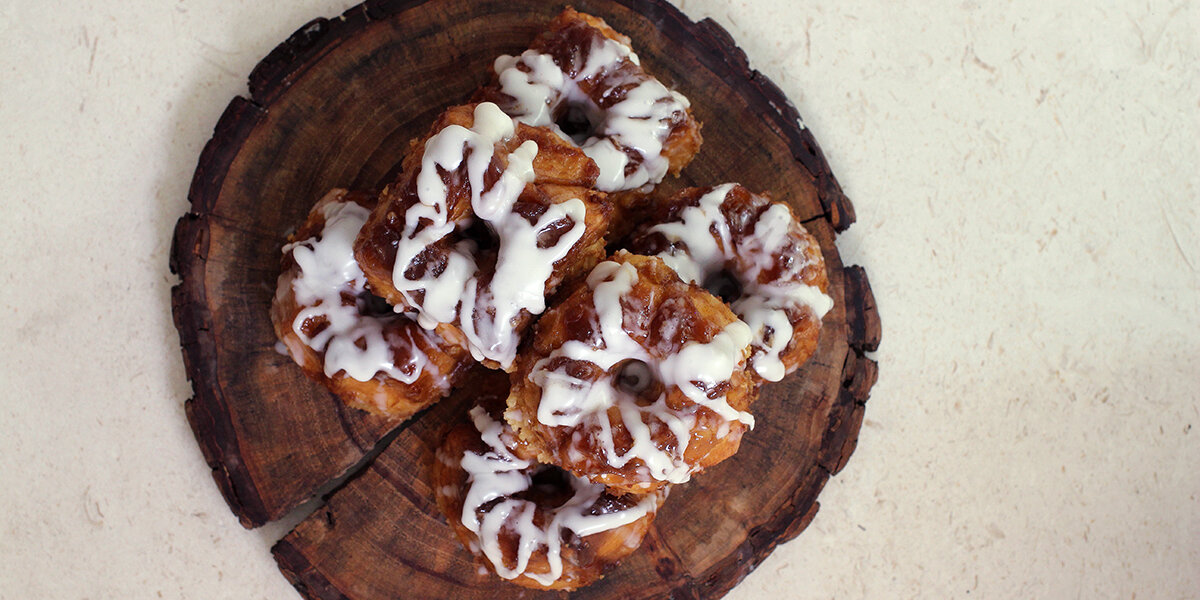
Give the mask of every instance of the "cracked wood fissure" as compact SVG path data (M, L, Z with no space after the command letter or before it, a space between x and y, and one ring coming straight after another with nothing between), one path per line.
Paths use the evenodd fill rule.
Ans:
M454 597L458 598L565 597L528 592L479 573L433 504L426 471L443 426L470 404L469 394L443 402L403 425L345 408L277 351L268 316L281 244L319 195L331 187L378 188L392 176L403 151L445 105L465 100L484 80L493 56L521 51L561 6L539 0L377 0L352 7L340 17L310 21L262 60L249 77L250 97L232 100L202 153L189 193L191 209L177 224L170 268L181 277L171 301L194 397L186 403L188 418L220 489L243 524L249 528L281 517L319 491L326 501L272 550L284 574L306 598ZM878 366L864 354L879 347L879 316L863 269L840 264L835 237L854 221L854 211L797 111L775 84L751 67L728 34L710 19L694 23L664 0L579 0L573 6L599 15L628 35L650 71L691 98L706 140L700 155L670 187L737 181L787 200L825 251L835 308L827 317L817 353L799 373L765 389L755 408L760 425L745 438L740 453L673 491L642 548L599 583L571 595L582 598L715 598L724 595L781 543L799 535L817 513L817 496L829 477L842 469L852 452Z

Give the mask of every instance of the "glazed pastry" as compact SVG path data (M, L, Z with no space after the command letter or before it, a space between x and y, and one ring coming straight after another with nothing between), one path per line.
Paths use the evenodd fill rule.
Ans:
M565 138L574 140L600 167L596 187L612 194L618 213L614 221L620 228L633 204L645 195L622 192L645 191L661 182L667 174L677 175L699 150L701 143L700 126L691 113L688 100L643 70L628 38L609 27L603 20L568 8L552 21L546 31L520 56L501 56L493 63L494 81L476 96L497 103L501 109L523 123L554 128Z
M449 107L403 157L401 175L378 197L336 189L320 201L287 246L271 317L280 338L303 370L355 407L404 419L457 387L478 403L440 440L430 476L437 505L469 552L488 570L516 584L538 590L573 590L596 581L639 546L671 487L733 455L756 420L750 411L762 383L778 381L801 366L815 350L823 317L833 306L820 248L787 207L736 184L671 193L660 183L689 164L703 142L688 100L644 71L628 40L600 19L568 8L522 54L495 59L491 82L476 93L473 104ZM466 373L474 360L493 370ZM626 247L605 260L607 245Z
M629 248L636 253L659 256L685 280L708 288L729 303L734 313L749 325L754 335L750 361L755 373L766 381L778 381L804 363L815 351L822 320L834 303L826 293L828 282L819 245L793 215L788 205L751 192L739 184L726 184L713 188L688 188L654 207L654 211L632 238Z
M592 189L597 173L594 161L547 129L515 122L491 103L454 107L442 114L424 141L415 143L404 161L402 179L388 188L355 243L355 254L372 288L391 303L415 311L422 326L436 329L444 338L468 348L475 359L492 368L511 370L522 334L535 315L544 311L546 299L564 280L586 272L601 259L610 211L603 194Z
M619 491L644 492L688 481L693 473L727 458L737 450L742 434L755 423L748 410L758 391L754 379L745 371L752 331L718 299L699 287L685 283L660 259L619 252L610 260L599 264L579 286L541 318L514 377L505 417L540 461L558 465L577 475Z
M432 476L437 503L463 544L492 572L519 585L539 589L571 590L594 582L640 545L666 492L639 495L614 493L553 466L540 464L524 457L522 445L500 416L504 403L502 396L489 399L471 409L467 422L460 423L447 434L438 450ZM479 396L488 396L487 390L480 390Z
M372 296L353 256L352 243L376 202L375 196L335 189L321 199L283 249L282 269L271 310L272 324L289 354L309 377L326 386L350 406L403 420L446 394L470 361L467 351L447 342Z

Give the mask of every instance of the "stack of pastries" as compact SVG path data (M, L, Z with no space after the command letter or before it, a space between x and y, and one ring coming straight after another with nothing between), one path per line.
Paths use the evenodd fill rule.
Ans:
M567 9L521 55L496 58L490 82L467 104L447 108L402 158L402 174L379 194L334 189L320 199L286 244L271 317L279 339L302 370L354 408L405 420L458 387L468 386L479 400L444 437L431 474L437 503L466 548L494 573L523 587L573 590L597 579L637 548L672 486L734 454L755 419L750 410L760 388L796 370L814 352L823 316L832 308L821 250L785 204L731 182L664 195L654 188L686 166L701 148L701 133L688 100L644 71L628 40L598 18ZM492 371L482 376L470 368L478 362Z

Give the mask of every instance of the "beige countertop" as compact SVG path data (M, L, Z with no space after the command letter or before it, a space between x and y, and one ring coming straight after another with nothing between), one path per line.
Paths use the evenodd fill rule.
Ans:
M1179 598L1200 596L1200 55L1200 3L952 0L925 4L919 12L885 0L841 2L679 0L689 16L716 18L798 106L858 211L858 222L838 241L844 260L867 267L884 324L880 371L855 455L821 495L821 510L805 534L778 549L729 598ZM245 77L258 59L309 18L337 14L352 3L329 0L0 2L0 194L6 205L0 222L0 598L296 598L267 550L290 523L244 531L224 504L188 428L181 406L190 393L170 316L167 253L199 152L229 98L245 92Z

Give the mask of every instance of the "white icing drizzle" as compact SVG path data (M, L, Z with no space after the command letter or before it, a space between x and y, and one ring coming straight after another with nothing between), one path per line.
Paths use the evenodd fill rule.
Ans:
M599 430L598 437L609 465L619 469L634 459L642 460L648 476L660 481L683 483L689 479L693 468L683 459L696 421L695 407L676 410L667 405L665 392L646 407L616 385L612 368L623 361L641 360L666 389L676 387L696 405L706 407L728 421L738 421L753 428L754 419L749 413L731 408L725 396L710 398L706 390L731 378L751 340L750 328L742 321L734 320L707 343L690 342L677 353L662 360L655 360L624 328L624 312L621 297L629 293L639 277L633 264L605 261L594 268L586 281L593 292L599 338L585 341L571 340L537 363L530 374L530 380L542 389L537 419L542 424L553 427L583 426L590 430ZM563 369L550 370L547 366L560 357L592 363L607 372L595 381L580 379ZM622 424L633 440L631 447L622 454L615 447L609 411L614 406L618 409ZM665 449L655 442L653 435L665 427L675 438L674 448Z
M595 187L607 192L637 189L661 182L671 165L663 153L663 145L670 134L672 116L686 111L690 104L684 96L667 88L655 78L647 77L629 89L624 99L606 109L601 109L579 86L579 82L598 76L607 80L602 85L615 88L631 82L627 80L616 80L614 67L627 60L637 65L641 63L630 47L601 35L590 47L587 60L574 77L568 76L550 55L528 49L518 57L505 55L496 59L494 65L501 91L516 100L509 111L515 119L530 125L550 127L566 140L573 141L554 124L554 114L563 103L581 108L596 127L594 134L579 146L596 163L601 171ZM628 174L629 151L640 157L641 163Z
M508 155L506 168L496 182L485 190L484 177L495 153L495 145L514 136L515 123L493 103L477 104L471 129L451 124L427 140L417 183L418 202L405 212L405 229L398 244L392 283L417 310L419 322L428 329L440 323L460 324L475 360L491 359L507 369L515 359L519 336L513 325L523 309L536 316L545 310L545 288L556 262L563 259L584 234L586 206L578 197L549 206L534 224L511 210L526 184L534 180L533 161L539 151L536 142L528 140ZM458 170L465 159L473 213L496 233L500 243L495 273L488 286L481 286L472 242L463 240L448 253L446 269L435 275L428 270L421 279L411 280L404 275L413 259L428 247L467 223L448 220L448 188L438 172ZM569 218L573 225L549 247L538 248L538 234L554 223ZM418 303L417 291L425 292Z
M787 371L779 357L790 341L794 329L786 311L807 308L820 320L833 307L833 300L817 287L805 284L799 274L808 264L800 254L789 268L767 283L759 283L759 273L775 266L775 256L789 240L789 230L793 221L790 212L784 205L776 203L760 215L754 225L752 234L735 243L731 238L729 225L720 209L735 184L724 184L703 195L697 205L681 210L678 221L660 224L648 229L649 233L661 233L674 247L658 255L686 281L702 285L707 277L721 271L727 263L736 259L743 268L736 275L742 287L742 296L730 305L734 312L748 324L754 335L751 365L767 381L780 381Z
M395 334L384 336L385 325L405 317L398 316L378 317L363 316L355 303L346 302L351 298L356 299L366 291L366 279L354 258L353 242L371 212L354 202L332 202L323 207L324 227L319 236L285 245L282 252L292 254L299 270L291 285L297 304L302 308L292 322L292 330L306 346L323 355L325 376L331 377L340 372L353 379L365 382L380 373L406 384L411 384L423 373L429 373L444 389L449 384L421 349L421 343L433 344L425 332L415 328L404 329L401 340ZM303 326L311 319L324 320L329 324L314 336L307 336ZM396 353L392 346L403 348L408 361L400 365L395 364Z
M582 537L626 526L657 510L658 498L649 494L628 509L591 515L591 509L605 492L605 487L568 474L567 478L573 492L571 498L557 508L549 509L543 527L534 525L534 514L539 508L531 501L511 497L530 488L532 484L531 472L537 467L536 463L516 457L509 448L513 442L511 432L490 416L484 408L477 406L470 411L473 423L489 449L482 454L468 451L461 457L461 466L469 474L461 517L464 526L478 536L479 548L501 578L512 579L524 575L547 587L564 574L561 550L564 529ZM511 566L505 561L499 539L502 530L518 537L516 564ZM545 548L549 570L545 572L528 572L530 558L541 548ZM481 508L495 502L481 514Z

